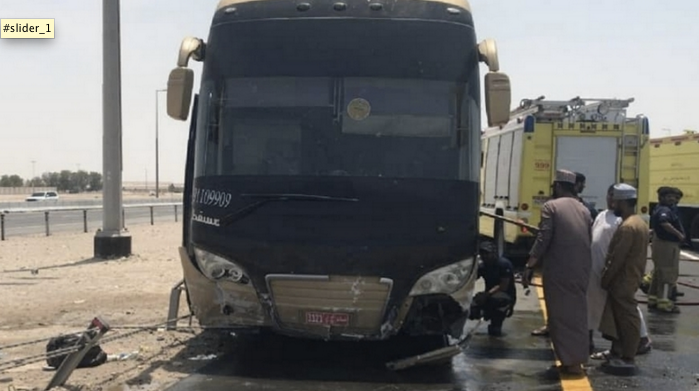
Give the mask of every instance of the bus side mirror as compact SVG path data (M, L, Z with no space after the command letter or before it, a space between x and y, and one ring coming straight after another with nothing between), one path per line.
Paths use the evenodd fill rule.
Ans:
M499 72L499 61L496 42L492 39L485 39L477 45L479 60L489 66L489 71L485 77L485 97L486 111L489 127L503 125L510 121L511 88L509 78L506 73Z
M509 122L510 118L511 90L510 80L507 74L500 72L488 72L485 76L485 97L486 111L489 127L503 125Z
M194 72L186 67L190 58L196 61L203 61L205 56L205 49L206 45L201 39L193 37L185 37L182 42L178 54L177 63L177 67L170 72L167 85L167 112L170 117L177 120L185 121L188 117L193 88Z
M190 104L193 88L194 74L191 69L183 67L177 67L170 72L167 85L167 114L174 119L183 121L188 118Z

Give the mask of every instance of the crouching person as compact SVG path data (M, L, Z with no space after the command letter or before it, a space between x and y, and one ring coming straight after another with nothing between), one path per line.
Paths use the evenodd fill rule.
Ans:
M482 262L478 268L478 278L483 278L485 283L485 291L475 294L470 311L470 319L482 319L489 321L488 332L490 336L501 336L503 323L505 319L511 316L516 302L516 291L512 264L508 259L498 256L497 249L491 241L481 244L479 251Z

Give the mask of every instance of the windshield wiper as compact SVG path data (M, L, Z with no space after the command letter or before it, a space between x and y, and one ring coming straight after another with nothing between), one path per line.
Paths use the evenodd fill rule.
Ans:
M222 218L220 224L224 226L228 225L237 220L246 216L258 208L270 202L277 201L290 201L294 200L305 201L319 201L352 202L357 202L360 200L356 198L347 198L307 194L268 193L259 193L255 194L240 194L240 198L255 198L261 200L245 206L227 215Z

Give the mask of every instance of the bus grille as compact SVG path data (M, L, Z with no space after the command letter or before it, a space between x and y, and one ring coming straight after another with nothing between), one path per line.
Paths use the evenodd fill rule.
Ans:
M281 328L327 337L334 335L347 334L367 336L378 335L392 286L392 280L378 277L278 275L267 275L267 281Z

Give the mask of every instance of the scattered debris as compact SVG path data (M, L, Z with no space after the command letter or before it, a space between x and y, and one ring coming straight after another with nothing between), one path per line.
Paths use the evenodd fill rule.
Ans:
M100 339L110 328L109 324L98 316L91 321L86 331L78 335L77 340L71 340L71 337L76 335L59 336L50 340L47 346L47 353L53 350L54 354L47 354L47 362L49 366L53 366L58 369L46 388L48 390L56 386L63 386L75 369L81 367L93 367L98 366L106 361L106 353L99 347L98 343ZM69 350L65 356L56 354L61 348L65 350Z
M46 351L47 355L51 355L51 353L55 351L69 349L81 344L81 334L69 334L67 335L61 335L50 339L46 347ZM102 364L107 361L107 356L106 354L99 345L95 345L90 348L83 358L78 363L77 368L95 367ZM59 368L70 353L66 353L62 354L49 356L46 361L47 363L47 367L54 368Z
M25 268L15 276L30 282L3 289L2 318L0 324L0 345L9 345L21 341L45 339L38 343L0 351L2 368L13 366L12 361L27 357L36 357L35 362L17 368L0 371L0 378L12 376L13 382L0 384L0 391L6 391L11 384L18 390L25 387L43 390L53 376L57 373L56 368L47 366L45 354L48 338L79 331L92 311L99 310L116 325L154 325L143 332L130 327L124 328L115 327L98 343L107 354L128 353L146 344L151 350L147 353L141 352L138 358L112 362L92 368L75 370L66 385L70 384L70 391L123 391L130 390L153 391L157 388L132 385L129 381L147 371L152 378L151 383L169 384L211 361L189 361L186 357L212 353L210 345L188 348L189 340L200 340L196 320L192 325L196 329L180 328L175 332L167 332L162 320L167 317L167 296L173 282L181 278L181 268L167 267L167 258L180 262L177 250L182 223L163 223L154 225L135 225L130 229L134 234L134 247L140 252L125 262L81 262L93 256L93 237L80 232L59 232L49 237L19 236L0 245L1 269L10 271ZM150 362L164 362L169 364L150 368ZM31 270L38 270L43 277L30 274ZM73 304L75 300L84 298L85 304ZM69 390L55 386L51 391ZM155 342L158 337L165 337L163 341ZM186 299L182 296L182 305L186 306ZM180 364L169 365L176 359ZM126 310L134 313L126 316ZM69 243L65 249L60 245ZM188 322L180 321L183 327ZM147 368L138 368L143 363Z
M192 357L190 357L189 360L194 361L206 361L215 359L218 356L215 354L211 354L207 355L202 354Z
M457 343L446 347L427 352L426 353L410 357L393 361L386 363L387 368L394 371L405 369L421 365L435 364L446 361L459 354L467 347L471 338L482 322L482 319L479 319L477 324Z
M115 354L111 354L107 355L107 359L106 360L107 362L116 361L124 361L138 358L141 352L137 351L132 351L134 352L130 352Z

